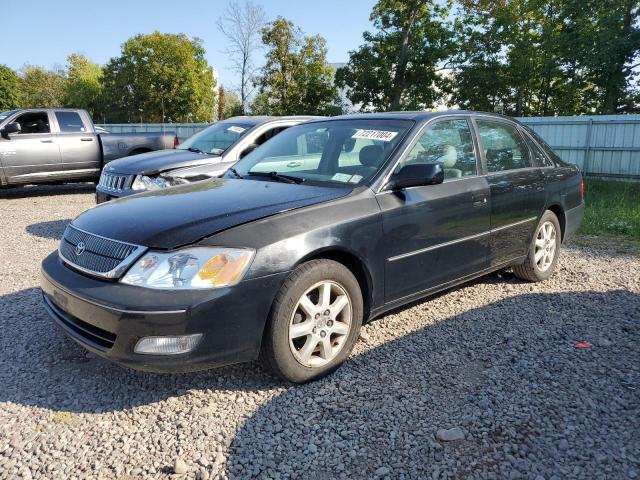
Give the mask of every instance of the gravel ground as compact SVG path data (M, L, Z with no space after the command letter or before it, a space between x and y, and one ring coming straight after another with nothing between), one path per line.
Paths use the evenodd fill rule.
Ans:
M90 186L80 187L42 187L4 192L0 196L0 243L4 261L0 263L0 478L405 478L499 478L518 479L639 478L640 462L640 258L625 248L590 241L564 249L558 271L550 281L535 285L520 282L509 273L495 274L367 324L351 360L330 378L305 386L284 385L254 363L187 375L152 375L123 369L85 352L52 327L41 304L38 281L40 259L54 249L67 221L94 203ZM577 341L591 342L591 348L575 348Z

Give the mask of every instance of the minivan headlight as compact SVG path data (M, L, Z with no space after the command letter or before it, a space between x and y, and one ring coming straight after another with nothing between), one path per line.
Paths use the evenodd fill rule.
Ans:
M211 247L194 247L178 250L170 253L149 251L134 264L121 281L126 284L158 289L206 289L230 286L239 282L248 268L255 252L251 249Z

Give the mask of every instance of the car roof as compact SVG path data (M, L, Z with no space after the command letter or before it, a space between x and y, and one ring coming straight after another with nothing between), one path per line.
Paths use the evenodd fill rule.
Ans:
M234 116L220 121L223 122L233 122L249 124L254 126L276 121L297 120L301 122L313 120L319 120L324 119L327 117L306 115L300 115L296 116Z
M464 115L479 115L514 120L513 118L495 113L487 112L463 110L446 110L444 111L417 111L395 112L367 113L350 114L331 117L331 119L361 119L384 120L401 120L403 119L421 122L437 117L455 116Z

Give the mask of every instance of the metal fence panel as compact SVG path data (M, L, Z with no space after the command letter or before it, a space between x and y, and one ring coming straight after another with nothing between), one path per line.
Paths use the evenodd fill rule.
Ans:
M592 175L640 179L640 115L602 115L598 116L534 117L517 118L523 123L529 126L550 144L563 160L578 165L584 173ZM184 124L109 124L99 125L114 133L127 132L143 132L158 131L175 132L181 142L190 136L207 127L209 124L197 123Z
M534 117L517 118L523 123L528 125L550 144L565 161L579 165L583 172L589 175L640 179L640 115L603 115L599 116Z
M172 132L176 134L181 142L210 125L206 123L175 123L169 124L135 123L125 124L97 124L97 126L103 127L111 132L116 133L143 132Z

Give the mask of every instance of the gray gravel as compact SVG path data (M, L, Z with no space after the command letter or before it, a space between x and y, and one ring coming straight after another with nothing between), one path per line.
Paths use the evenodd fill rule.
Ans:
M187 375L153 375L126 370L88 354L50 326L37 289L40 259L54 249L67 221L94 203L90 187L40 187L0 193L1 245L0 288L0 478L398 478L497 478L520 479L637 478L640 471L640 258L628 249L595 242L564 249L558 273L547 283L534 285L520 282L509 273L495 274L367 324L351 360L332 377L306 386L285 386L255 363ZM592 348L574 348L577 341L591 342Z

